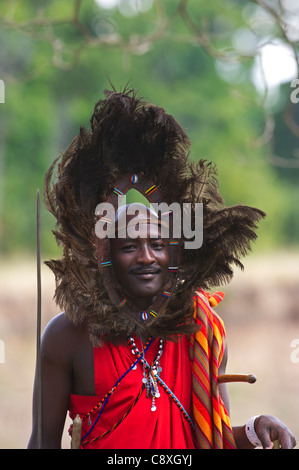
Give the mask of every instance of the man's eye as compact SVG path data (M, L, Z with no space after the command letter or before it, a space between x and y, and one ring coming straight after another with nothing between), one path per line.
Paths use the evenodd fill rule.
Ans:
M127 244L129 245L125 245L122 247L122 251L131 251L135 249L135 245L131 244Z
M155 249L163 249L165 245L164 244L162 241L156 241L152 242L152 247Z

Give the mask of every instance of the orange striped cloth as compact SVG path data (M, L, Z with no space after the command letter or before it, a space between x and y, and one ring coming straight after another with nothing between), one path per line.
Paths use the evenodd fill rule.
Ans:
M194 303L194 316L195 320L200 326L200 330L190 337L190 354L192 362L192 389L193 411L195 423L197 442L197 447L205 449L232 449L236 447L228 413L220 396L218 386L218 369L222 359L226 340L225 331L223 323L216 313L212 310L211 305L216 306L222 299L225 294L217 292L211 296L211 295L202 291L195 292Z

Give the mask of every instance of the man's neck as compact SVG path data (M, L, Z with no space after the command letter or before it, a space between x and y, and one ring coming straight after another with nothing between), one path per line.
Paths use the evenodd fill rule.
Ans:
M141 311L147 309L154 303L155 297L152 297L148 298L136 298L132 299L132 301Z

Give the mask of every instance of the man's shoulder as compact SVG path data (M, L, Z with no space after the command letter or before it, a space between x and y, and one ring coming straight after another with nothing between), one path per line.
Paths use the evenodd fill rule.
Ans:
M79 330L78 329L68 318L63 311L52 318L48 323L44 331L44 336L47 335L51 336L54 335L58 337L62 335L63 336L66 334L75 334Z
M42 352L44 357L50 357L55 361L55 357L59 358L66 357L64 358L71 357L74 349L81 336L84 334L85 328L83 324L75 325L64 313L60 313L51 319L44 330L42 337Z

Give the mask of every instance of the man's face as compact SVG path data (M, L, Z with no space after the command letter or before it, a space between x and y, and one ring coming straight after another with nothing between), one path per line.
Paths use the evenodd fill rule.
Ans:
M160 238L160 228L156 226L150 228L149 224L145 223L140 226L140 236L133 238L128 237L126 232L126 238L116 238L110 240L112 265L117 279L129 296L136 304L142 308L146 308L152 304L157 294L162 290L168 279L169 256L168 239Z

